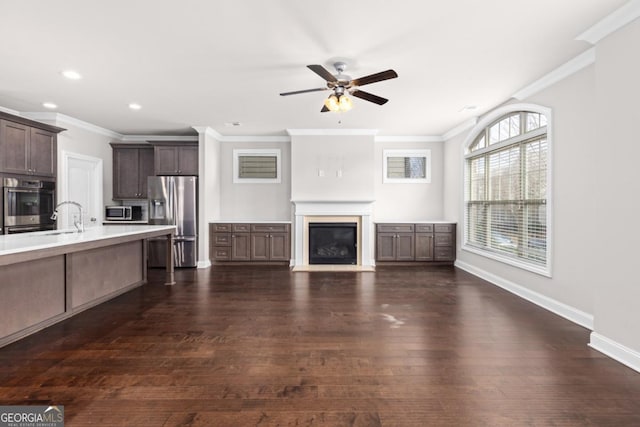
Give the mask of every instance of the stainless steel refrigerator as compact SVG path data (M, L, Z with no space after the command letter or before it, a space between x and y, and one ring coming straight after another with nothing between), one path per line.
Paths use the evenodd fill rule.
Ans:
M149 176L148 181L149 225L176 225L177 229L174 238L174 267L195 267L197 263L197 176ZM165 267L166 261L166 241L163 237L158 239L149 239L148 254L148 267Z

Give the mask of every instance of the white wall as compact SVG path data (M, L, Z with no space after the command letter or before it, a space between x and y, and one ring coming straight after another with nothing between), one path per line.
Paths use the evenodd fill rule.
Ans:
M460 249L463 232L458 233L458 262L465 268L488 274L491 281L518 288L524 294L587 326L625 348L640 352L640 312L637 308L640 301L640 289L637 285L635 266L640 228L634 226L640 204L634 196L640 191L637 163L640 153L636 128L640 118L637 101L640 97L640 60L635 52L640 38L640 21L636 21L598 43L595 63L524 101L552 108L553 222L553 271L550 279ZM445 182L444 211L447 219L462 222L462 144L468 132L447 141L445 148Z
M291 176L290 143L286 142L221 142L219 154L220 170L220 189L219 216L212 219L221 220L236 220L241 221L264 220L278 220L289 221L291 217ZM281 149L282 178L280 183L258 184L233 183L233 149Z
M373 168L375 172L375 194L374 221L379 222L440 220L444 218L443 200L444 178L444 144L440 142L376 142ZM431 151L431 183L383 183L383 153L384 149L398 149L402 150L427 149Z
M597 146L592 154L599 167L592 170L590 207L593 211L593 224L597 239L591 239L591 247L598 252L596 265L584 265L593 276L596 283L594 303L595 329L596 333L640 353L640 290L637 267L640 229L637 225L640 209L640 174L638 164L640 157L640 138L639 134L640 110L638 103L640 96L640 58L638 51L640 36L640 18L604 39L596 47L596 59L595 70L596 82L595 117ZM640 370L640 356L638 356L636 368Z
M291 144L291 199L305 201L375 200L375 148L373 135L292 135Z

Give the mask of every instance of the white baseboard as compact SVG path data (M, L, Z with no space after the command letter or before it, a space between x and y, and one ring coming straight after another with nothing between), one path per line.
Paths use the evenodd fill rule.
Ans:
M621 363L638 372L640 372L640 353L637 352L621 344L595 332L592 332L590 336L590 342L588 345L592 348Z
M507 280L494 274L457 259L455 266L487 281L516 295L562 317L590 330L593 330L594 319L592 315L560 302Z
M198 269L202 269L210 267L212 265L210 260L205 260L203 261L198 261L197 263L197 267Z

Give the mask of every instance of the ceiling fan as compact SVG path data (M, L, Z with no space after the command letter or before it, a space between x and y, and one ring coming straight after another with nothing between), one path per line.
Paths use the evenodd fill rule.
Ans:
M325 100L324 105L320 112L337 111L346 111L352 108L351 99L347 96L347 93L351 95L379 105L385 104L388 99L360 90L359 87L369 84L398 77L397 73L392 69L373 74L355 79L351 79L350 76L343 74L347 66L346 62L337 62L333 64L337 72L336 76L321 65L308 65L307 67L328 82L325 87L280 93L281 96L285 96L311 92L331 90L332 94Z

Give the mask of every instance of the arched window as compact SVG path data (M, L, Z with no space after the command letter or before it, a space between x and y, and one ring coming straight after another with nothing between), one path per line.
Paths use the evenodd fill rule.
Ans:
M550 254L548 240L550 215L548 211L550 166L549 157L548 119L547 114L541 111L516 110L508 112L489 122L483 121L472 134L474 138L467 145L465 154L464 249L484 255L546 275L550 274Z

